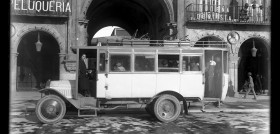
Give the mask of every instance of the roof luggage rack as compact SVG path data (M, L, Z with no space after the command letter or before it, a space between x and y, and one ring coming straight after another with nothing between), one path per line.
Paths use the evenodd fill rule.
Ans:
M131 46L135 47L139 46L160 47L211 47L226 48L228 47L228 43L224 41L197 41L179 40L149 40L131 39L113 40L109 40L108 38L108 40L100 42L92 42L92 45L95 46Z

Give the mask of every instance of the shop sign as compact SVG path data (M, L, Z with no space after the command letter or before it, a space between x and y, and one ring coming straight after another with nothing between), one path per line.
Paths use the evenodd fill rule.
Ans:
M66 71L71 72L77 71L76 70L76 61L72 60L65 60L64 63L65 63L65 67Z
M67 14L71 13L71 4L70 0L11 0L11 5L12 13L15 14L19 14L36 15L69 15Z

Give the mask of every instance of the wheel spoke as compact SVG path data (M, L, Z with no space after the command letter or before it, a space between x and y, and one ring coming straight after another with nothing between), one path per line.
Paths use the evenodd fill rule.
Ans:
M158 111L160 116L164 118L170 118L174 116L175 112L174 113L175 109L174 103L169 100L164 100L159 104L159 108Z
M59 103L55 100L45 100L47 101L43 102L41 110L42 115L46 118L49 119L53 119L57 118L60 113L61 113L61 107Z
M180 114L180 110L181 108L179 100L174 96L165 94L167 95L162 95L155 101L154 110L155 115L160 121L167 122L173 121L177 119Z

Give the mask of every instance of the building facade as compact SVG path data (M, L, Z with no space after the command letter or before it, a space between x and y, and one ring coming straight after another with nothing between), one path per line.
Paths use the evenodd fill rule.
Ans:
M123 28L132 36L137 30L137 37L149 33L151 39L163 39L164 36L170 34L170 29L167 24L175 24L176 34L176 38L184 40L188 39L195 43L198 41L230 41L229 45L230 57L229 61L230 77L229 83L233 86L236 92L240 90L245 78L244 74L249 71L259 75L261 77L263 89L270 90L271 73L270 70L270 52L271 48L270 37L270 1L266 0L177 0L89 0L11 0L11 35L10 64L11 68L10 73L10 86L12 91L23 91L42 88L47 80L71 79L75 79L75 54L71 47L76 45L81 46L90 46L92 38L97 31L107 26L117 26Z

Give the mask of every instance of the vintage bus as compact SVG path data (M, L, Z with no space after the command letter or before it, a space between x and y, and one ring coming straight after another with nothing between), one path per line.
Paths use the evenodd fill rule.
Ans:
M147 112L162 122L170 122L176 120L182 112L188 113L188 105L190 101L202 101L211 98L217 99L219 102L225 99L228 87L228 81L229 77L228 70L228 46L226 42L199 42L193 43L189 41L172 41L158 40L150 41L123 40L120 42L109 42L93 46L81 46L73 47L76 53L76 80L66 80L50 81L44 89L40 90L42 97L36 104L36 114L39 120L45 123L55 123L61 120L64 116L68 107L75 107L78 111L78 116L90 116L83 113L83 111L92 110L94 114L90 114L95 117L98 111L103 110L112 110L123 107L128 108L139 104L144 105ZM94 78L88 80L89 84L89 96L79 93L79 63L80 58L84 53L87 57L86 63L88 70L94 71Z

